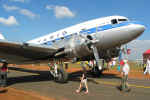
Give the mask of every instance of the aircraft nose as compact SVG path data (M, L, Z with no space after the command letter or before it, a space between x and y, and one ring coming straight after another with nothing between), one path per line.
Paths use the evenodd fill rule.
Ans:
M132 30L133 28L132 32L132 36L135 37L137 37L142 34L145 30L146 28L144 24L138 23L133 23Z
M143 33L145 31L146 27L144 25L140 24L136 24L135 26L137 31L140 33Z

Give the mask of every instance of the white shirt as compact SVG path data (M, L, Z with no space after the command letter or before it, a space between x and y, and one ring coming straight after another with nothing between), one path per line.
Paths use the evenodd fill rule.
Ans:
M146 68L150 70L150 60L148 58L147 60L147 64Z
M122 72L125 74L123 75L128 75L128 74L130 70L129 66L126 62L123 67Z
M115 66L116 65L116 61L113 60L112 62L112 66Z

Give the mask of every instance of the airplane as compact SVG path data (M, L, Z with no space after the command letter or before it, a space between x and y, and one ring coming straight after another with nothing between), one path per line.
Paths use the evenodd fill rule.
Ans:
M94 73L98 73L103 70L103 68L99 62L99 59L103 59L105 62L110 61L111 58L118 57L121 46L135 39L141 35L145 30L146 29L144 25L140 22L131 20L126 17L122 16L107 16L109 17L96 18L98 19L91 20L63 29L60 30L34 39L23 43L9 41L4 38L2 34L0 36L0 56L1 60L0 60L3 65L10 64L32 64L44 62L49 62L50 64L50 71L56 81L61 82L66 82L68 78L68 76L63 66L63 62L67 61L71 62L75 62L79 61L83 62L80 66L84 65L84 61L96 60L96 66L92 69Z

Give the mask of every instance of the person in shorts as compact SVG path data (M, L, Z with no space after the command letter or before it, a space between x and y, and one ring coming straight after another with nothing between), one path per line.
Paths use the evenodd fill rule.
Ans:
M121 90L124 91L125 90L130 91L131 89L130 90L127 80L128 82L128 75L130 71L130 66L129 68L128 60L123 60L124 64L122 70L122 75L121 86Z
M88 90L87 79L86 73L83 73L81 79L80 85L78 89L77 88L76 92L79 93L84 89L85 89L85 94L88 94Z

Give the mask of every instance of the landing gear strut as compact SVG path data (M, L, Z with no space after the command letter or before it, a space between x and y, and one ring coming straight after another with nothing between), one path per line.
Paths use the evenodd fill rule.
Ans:
M93 70L91 70L93 75L95 76L93 77L98 77L102 74L103 68L102 70L104 63L103 61L101 66L99 63L99 55L97 49L93 44L91 47L91 48L93 51L96 63L96 66L91 69Z
M62 62L59 64L54 63L53 65L49 66L50 72L54 79L54 81L61 83L66 83L68 79L68 73L64 70ZM58 65L59 65L59 66L58 67Z
M102 69L100 70L98 66L94 66L96 67L92 68L91 72L94 77L100 77L103 71Z

